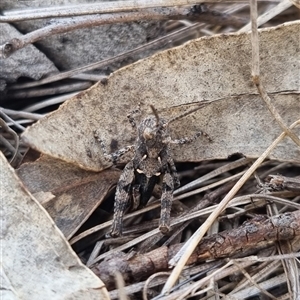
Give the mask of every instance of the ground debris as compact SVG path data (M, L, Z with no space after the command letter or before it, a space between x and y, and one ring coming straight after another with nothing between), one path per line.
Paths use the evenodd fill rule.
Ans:
M286 213L269 218L265 217L258 217L248 221L238 228L211 235L203 239L190 258L187 264L190 265L208 259L216 259L226 257L232 257L236 255L242 256L243 253L249 250L254 250L271 244L277 241L290 240L300 235L300 211ZM92 269L101 279L109 290L114 287L114 275L117 270L123 275L125 282L137 282L147 277L156 272L168 269L168 261L179 251L183 244L179 243L169 247L163 246L145 254L137 254L131 257L123 253L103 261Z

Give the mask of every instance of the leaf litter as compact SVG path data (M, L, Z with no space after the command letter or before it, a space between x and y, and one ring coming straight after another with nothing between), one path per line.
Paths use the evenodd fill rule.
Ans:
M142 281L142 276L137 276L136 284L124 264L139 259L140 255L161 245L179 247L178 241L186 240L191 230L189 226L199 227L216 207L211 204L220 201L245 170L232 176L226 173L226 161L201 164L187 173L185 162L215 159L224 159L233 154L250 158L257 158L282 131L262 102L251 80L251 44L249 34L233 34L199 39L141 61L117 71L108 78L71 99L57 111L43 119L25 132L24 137L34 148L53 157L45 156L31 164L24 164L18 171L28 189L34 191L68 239L74 236L70 242L84 261L89 260L89 266L101 277L102 266L97 263L106 257L103 263L113 261L125 279L129 275L128 286L123 289L128 295L144 288L144 297L157 294L154 288L165 283L165 275L159 271L166 269L169 258L162 258L150 252L148 258L152 262L158 257L157 273ZM164 237L157 230L157 220L140 222L142 212L158 217L154 209L160 206L154 200L145 209L126 215L125 236L117 239L102 239L111 222L106 222L84 231L86 224L77 232L90 215L103 200L119 176L119 171L110 169L97 173L80 170L77 166L88 170L99 171L109 167L97 142L94 138L94 131L106 141L108 153L131 144L135 137L135 132L130 129L126 115L140 104L142 112L141 118L150 113L149 104L154 105L161 115L170 118L204 100L216 101L174 125L172 131L173 137L190 136L199 130L204 130L213 138L212 144L201 138L192 147L174 148L174 157L180 164L183 187L188 177L207 173L221 164L225 170L199 187L197 196L187 197L184 193L178 196L185 201L174 198L172 226L174 230L170 236ZM227 263L221 259L190 267L183 272L182 284L192 281L196 288L192 293L187 285L162 299L178 299L194 293L201 286L219 293L223 290L221 284L215 291L209 284L209 275L199 280L190 277L204 269L206 274L216 268L213 274L215 281L222 279L229 283L227 276L238 273L251 281L254 286L247 290L242 288L246 281L242 279L231 293L232 297L245 298L249 295L268 294L268 283L265 276L273 276L273 288L287 281L290 290L297 294L297 266L295 259L300 248L297 228L283 212L297 209L298 190L286 190L286 186L281 189L262 182L270 174L282 173L291 176L299 174L299 148L287 138L268 157L281 160L279 166L270 161L261 164L254 177L249 178L244 188L247 192L243 199L235 198L210 230L209 235L224 230L223 226L229 226L229 234L248 217L254 221L257 214L279 215L295 239L286 242L274 240L272 245L261 245L254 231L254 243L250 249L240 249L240 255L250 260L252 252L259 255L251 261L231 260ZM299 21L273 28L263 29L260 35L262 79L276 108L288 126L299 118L299 80L297 76L299 68L297 34L299 30ZM282 268L279 259L286 258L284 267L291 271L288 278L282 273L276 277L274 270ZM273 259L274 269L270 271L264 263L257 264L260 257ZM113 284L106 284L109 289L114 288L114 276L118 270L113 266L109 278ZM224 248L219 236L210 249L216 248L222 252ZM277 243L289 256L275 255ZM120 294L120 282L118 290L110 291L110 298L118 298ZM286 182L299 182L297 177L285 177ZM150 275L140 263L141 272L146 277ZM120 163L128 161L131 157L126 155ZM258 222L258 233L262 228L263 222ZM256 198L251 192L263 193ZM135 247L127 253L119 252ZM58 178L52 181L46 176ZM159 199L159 191L153 194ZM125 255L125 261L117 260ZM294 172L289 162L295 165ZM96 187L96 179L101 187ZM146 231L147 237L141 238ZM94 236L100 229L100 235ZM64 179L63 170L67 173ZM53 158L61 158L63 162Z

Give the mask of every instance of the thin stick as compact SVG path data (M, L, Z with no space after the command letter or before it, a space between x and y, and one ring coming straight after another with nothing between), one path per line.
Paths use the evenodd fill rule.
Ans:
M238 160L233 162L228 163L208 173L207 173L199 178L186 184L179 188L174 191L173 195L176 196L180 194L185 193L198 187L203 183L226 172L230 171L234 169L245 165L250 163L253 160L251 159L246 158L242 158Z
M259 66L260 66L259 49L259 40L257 24L257 5L256 0L250 0L250 6L251 22L251 26L252 34L251 32L252 46L252 80L255 82L260 75L260 71Z
M273 105L271 100L266 91L264 87L260 81L260 78L256 84L256 85L262 99L263 99L267 106L269 110L278 123L282 129L282 130L286 131L287 135L300 147L300 140L298 136L293 132L290 129L284 122L282 118L276 109Z
M280 126L295 143L300 147L300 140L298 136L290 130L284 122L282 118L274 106L263 85L260 79L260 75L259 64L260 64L259 57L259 41L257 25L257 0L250 0L251 19L252 25L252 32L251 36L252 42L252 79L257 88L259 93L261 97L264 101L272 115Z
M141 1L133 0L129 0L125 1L108 1L100 3L92 3L75 5L65 6L44 7L19 11L1 11L4 16L0 16L0 22L13 22L37 19L57 17L71 17L83 15L113 13L133 11L149 8L163 7L182 6L199 4L204 2L203 0L199 1L195 0L139 0ZM235 2L244 3L248 0L206 0L205 3L230 3ZM275 2L272 0L262 0L265 2Z
M16 51L24 47L37 41L50 36L68 32L78 29L87 28L107 24L111 24L137 21L138 20L165 19L170 17L174 14L178 16L179 10L173 8L172 12L160 11L157 12L152 10L148 10L144 11L128 13L120 13L112 14L96 15L72 18L47 26L29 33L25 35L18 38L14 38L4 44L0 48L0 53L3 58L7 58ZM185 9L185 14L187 14L187 9ZM166 15L162 14L166 13Z
M23 111L28 112L33 112L50 106L55 105L62 103L67 100L76 95L80 93L79 92L75 92L73 93L65 94L61 96L53 97L43 100L27 107L23 109Z
M192 236L188 241L174 257L169 263L170 266L175 266L163 289L162 290L161 294L164 295L168 294L176 282L178 277L185 265L187 261L207 231L211 226L216 219L222 212L227 206L229 202L235 195L248 179L255 171L260 165L269 155L270 153L286 135L286 132L283 132L266 150L253 164L248 170L238 181L217 207L200 227ZM290 126L290 130L291 129L300 124L300 118Z

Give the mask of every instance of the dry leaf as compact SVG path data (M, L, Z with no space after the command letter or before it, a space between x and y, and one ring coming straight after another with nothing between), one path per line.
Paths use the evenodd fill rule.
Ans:
M17 172L24 184L31 193L38 194L38 199L52 218L57 226L64 234L67 239L70 239L79 228L100 204L112 186L116 184L120 175L120 171L116 169L104 170L101 174L82 170L75 166L53 158L44 156L33 163L24 163ZM45 200L45 193L49 194Z
M2 153L0 153L1 177L1 191L0 195L1 213L1 279L0 299L40 299L109 299L107 291L102 282L87 268L81 262L47 213L43 208L24 187L6 160Z
M251 45L249 32L200 38L184 45L158 54L133 64L114 73L109 77L108 82L99 83L66 102L60 109L41 120L26 131L22 138L32 147L42 152L91 170L100 170L109 166L94 136L94 130L106 142L108 153L133 143L136 134L129 124L126 115L141 103L141 110L144 116L151 113L149 104L154 105L162 116L168 119L190 106L203 100L217 100L214 103L185 118L179 120L170 127L174 138L192 135L199 130L205 130L212 139L212 143L200 138L192 144L181 146L174 146L174 158L178 161L196 161L226 157L238 151L249 157L258 157L281 132L280 127L274 120L258 95L256 89L251 80ZM299 21L260 30L260 51L262 80L275 105L285 122L289 125L299 118L300 105L299 96ZM271 158L287 161L299 161L300 151L288 138L271 154Z

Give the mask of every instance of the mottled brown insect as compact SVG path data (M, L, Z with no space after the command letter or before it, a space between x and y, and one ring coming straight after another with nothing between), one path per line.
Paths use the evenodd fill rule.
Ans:
M159 226L160 231L165 234L169 232L170 228L170 214L174 188L179 187L180 183L176 168L172 156L170 147L170 143L183 144L194 141L198 137L203 134L207 136L205 133L199 132L192 138L184 138L176 140L172 140L168 131L168 124L199 109L200 107L184 113L168 121L160 118L152 105L153 116L150 116L142 120L137 129L137 138L134 145L125 148L113 154L106 154L103 142L100 140L106 158L114 162L122 155L130 150L134 150L134 157L125 167L121 175L116 189L113 222L110 236L115 237L122 235L122 228L123 216L125 212L129 207L131 201L133 209L145 206L150 198L156 184L161 184L162 188L161 205L161 212ZM135 127L136 125L131 113L128 117L131 124Z

